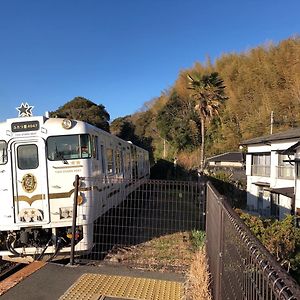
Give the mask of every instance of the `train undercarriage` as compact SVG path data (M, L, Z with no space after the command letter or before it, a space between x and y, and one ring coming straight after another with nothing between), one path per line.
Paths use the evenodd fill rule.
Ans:
M47 228L35 227L30 227L28 228L23 228L19 230L11 231L0 231L0 256L5 260L21 262L29 262L35 260L46 260L46 261L65 258L70 251L72 235L72 228L70 227ZM77 226L75 233L75 245L79 243L83 238L83 230L82 226Z

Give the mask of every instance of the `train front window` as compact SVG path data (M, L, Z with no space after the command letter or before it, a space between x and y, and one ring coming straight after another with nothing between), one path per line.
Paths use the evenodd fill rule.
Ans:
M91 147L90 136L87 134L80 135L56 136L49 137L47 140L47 156L49 160L57 161L60 160L64 161L65 160L76 159L87 158L91 158Z
M6 164L8 159L7 156L7 145L6 141L1 140L0 143L0 165L2 165Z
M33 145L24 145L18 146L17 150L18 160L18 168L22 170L32 169L36 169L37 168L39 164L38 157L38 149L37 145L31 144Z

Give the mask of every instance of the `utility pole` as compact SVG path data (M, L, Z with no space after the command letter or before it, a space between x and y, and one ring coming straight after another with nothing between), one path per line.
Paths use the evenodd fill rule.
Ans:
M275 112L271 111L271 115L270 126L270 134L273 134L273 130L274 118L274 113Z
M165 138L161 137L159 133L156 129L152 128L153 131L157 134L159 138L163 140L163 157L165 160L167 153L167 147L166 142L167 142Z

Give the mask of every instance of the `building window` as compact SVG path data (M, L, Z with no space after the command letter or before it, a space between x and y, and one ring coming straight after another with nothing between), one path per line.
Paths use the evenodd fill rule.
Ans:
M300 178L300 163L297 162L296 165L296 175L299 180Z
M287 179L293 179L294 177L294 165L293 165L288 161L294 159L294 156L288 155L279 154L278 157L278 163L277 172L278 178Z
M279 194L273 193L271 193L271 216L275 217L275 218L279 219Z
M256 154L252 154L252 173L251 171L252 176L265 176L269 177L270 175L270 167L271 157L270 153L258 153Z

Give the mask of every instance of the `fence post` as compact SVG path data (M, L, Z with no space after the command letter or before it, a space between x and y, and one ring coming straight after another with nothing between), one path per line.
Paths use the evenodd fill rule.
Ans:
M75 176L74 189L74 194L73 207L72 226L72 235L71 242L70 261L70 265L74 265L74 256L75 242L76 228L77 210L77 204L79 180L79 175L77 175Z
M202 214L200 221L201 223L202 230L206 230L206 197L207 199L206 194L207 182L206 178L202 175L201 177L200 175L198 181L200 193L199 194L199 210L200 214Z
M223 201L223 197L221 196L218 200L218 206L217 204L218 209L219 223L219 228L220 226L218 233L219 233L218 240L218 253L217 262L218 260L217 267L217 284L216 286L217 292L216 291L217 299L222 299L222 287L223 259L224 239L224 212L221 205L220 204L221 201Z

